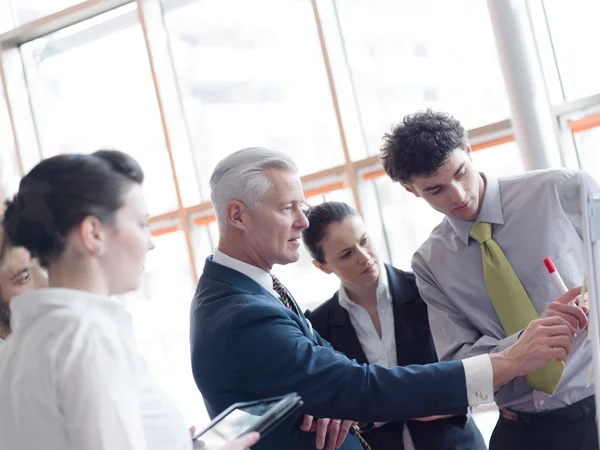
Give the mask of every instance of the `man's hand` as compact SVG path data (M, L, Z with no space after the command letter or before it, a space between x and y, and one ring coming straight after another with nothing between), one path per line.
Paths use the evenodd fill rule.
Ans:
M555 306L552 310L552 315L533 320L522 333L518 341L512 346L502 352L490 355L494 374L494 387L497 388L507 383L515 377L526 375L544 366L548 361L555 360L563 361L569 353L573 338L577 331L581 318L577 312L573 315L567 314L571 319L563 317L566 311L572 311ZM580 292L580 288L573 288L553 302L566 306L575 301L577 296ZM576 327L570 321L576 317ZM587 326L587 319L583 319L586 326Z
M301 426L301 430L305 432L316 432L316 448L320 450L324 448L326 435L330 435L327 441L327 446L326 450L331 450L338 449L343 443L351 427L358 423L354 421L324 418L315 421L313 416L305 415L304 420Z
M581 291L581 287L577 287L568 291L562 296L548 305L548 307L544 310L540 316L540 318L551 317L561 317L566 320L576 329L586 329L588 325L587 307L581 307L577 305L577 300ZM573 296L572 294L577 294Z

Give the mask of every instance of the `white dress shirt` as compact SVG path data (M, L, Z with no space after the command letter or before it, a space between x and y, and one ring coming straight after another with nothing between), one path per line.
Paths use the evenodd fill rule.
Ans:
M561 169L531 172L518 176L501 179L486 176L486 186L478 221L492 223L494 239L507 257L539 314L561 294L552 282L543 261L550 256L568 289L583 283L585 260L579 215L571 203L579 204L578 183L582 175L591 189L595 183L584 174ZM472 222L445 217L415 254L412 265L421 297L428 305L430 326L439 359L444 361L505 350L517 341L518 333L507 336L489 298L484 280L480 245L468 236ZM541 412L565 407L594 394L594 383L587 383L592 361L591 343L586 332L579 332L573 341L559 385L554 395L532 390L528 385L525 377L518 377L498 390L494 399L498 405L520 411Z
M464 359L462 361L465 373L467 396L468 402L470 406L474 406L493 402L493 370L489 356L487 354ZM243 262L224 254L217 249L213 257L214 262L237 271L249 277L266 289L271 292L278 298L278 294L273 289L271 277L269 273L255 266Z
M3 450L140 450L192 450L192 443L189 431L179 411L163 390L155 382L138 350L134 339L130 316L119 303L106 296L65 289L49 288L27 293L11 299L12 321L12 333L0 353L0 445Z
M342 283L339 290L338 299L340 306L348 312L350 321L369 364L376 364L388 368L397 367L397 350L395 338L394 312L392 298L389 289L387 273L384 266L380 262L380 275L376 293L377 309L381 330L381 338L379 335L367 310L350 299ZM404 450L415 450L408 426L404 423L403 430L403 438Z
M343 285L339 289L338 298L340 306L348 311L350 320L369 364L376 364L388 368L397 367L397 353L395 337L394 314L392 300L389 290L386 271L381 263L382 268L377 289L377 308L381 329L381 338L379 335L367 310L350 299Z

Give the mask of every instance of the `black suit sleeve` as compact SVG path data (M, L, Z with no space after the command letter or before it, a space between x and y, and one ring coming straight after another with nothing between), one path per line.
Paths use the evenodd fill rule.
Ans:
M234 385L243 387L258 397L268 397L295 391L301 395L305 403L305 412L316 417L334 417L367 422L397 420L439 414L457 414L466 412L467 400L464 369L461 362L457 361L419 366L398 367L388 370L376 365L359 365L341 354L314 342L302 333L295 322L279 308L267 308L249 304L244 308L240 309L231 323L231 331L227 333L226 353L237 357L228 358L229 372L234 375Z

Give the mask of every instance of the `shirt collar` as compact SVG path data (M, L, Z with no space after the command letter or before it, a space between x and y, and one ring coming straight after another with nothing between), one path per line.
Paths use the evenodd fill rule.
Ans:
M457 219L453 217L447 216L448 221L455 232L467 247L469 243L469 235L471 227L474 222L485 222L503 225L504 223L499 184L498 179L491 176L482 174L486 181L486 185L484 193L483 202L478 216L475 221L465 221Z
M273 292L273 280L270 274L264 270L231 257L217 249L215 249L213 257L213 262L240 272L255 281L269 292Z
M378 283L376 296L378 301L380 300L384 300L390 303L392 301L389 289L388 277L386 272L386 268L383 262L379 261L380 273ZM351 300L350 299L345 288L341 283L338 295L338 299L340 306L349 311L350 308L355 307L362 307Z

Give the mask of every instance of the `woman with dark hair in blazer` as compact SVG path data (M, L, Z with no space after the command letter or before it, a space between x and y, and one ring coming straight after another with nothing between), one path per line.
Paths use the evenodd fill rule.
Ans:
M436 362L437 358L429 327L426 305L420 298L413 273L402 271L381 262L360 216L348 204L337 202L326 202L308 211L309 227L303 231L303 241L314 260L314 265L327 274L335 274L341 281L340 289L327 301L312 312L307 311L306 315L320 335L332 344L334 348L361 363L377 364L389 368L397 365L426 364ZM447 417L437 416L377 425L362 434L373 450L406 450L487 449L484 441L473 420L465 415Z

